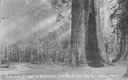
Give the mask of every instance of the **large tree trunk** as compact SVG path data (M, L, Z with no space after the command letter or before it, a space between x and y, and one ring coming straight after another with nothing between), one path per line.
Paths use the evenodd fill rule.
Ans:
M81 44L80 46L81 41L82 37L81 39L82 35L81 37L82 32L81 32L84 26L85 32L85 46L86 56L87 62L90 67L103 67L102 61L103 61L100 54L98 46L97 34L96 30L97 32L96 16L96 12L95 14L96 9L94 5L94 0L72 0L72 23L71 40L71 45L72 61L72 65L76 65L79 66L79 60L80 48Z
M83 17L84 13L83 15L84 9L84 2L83 4L84 0L72 0L72 23L71 38L71 46L72 60L72 65L74 66L78 65L76 66L79 66L79 61L80 49L81 47L79 46L81 46L82 32L84 21L84 15Z
M103 34L102 29L103 31L101 24L100 10L100 1L98 0L94 0L95 2L94 1L95 5L96 13L96 17L97 31L98 44L99 50L100 48L100 53L102 57L102 59L106 62L108 62L107 55L104 42L103 38Z
M86 57L88 65L88 66L92 67L96 67L96 68L105 66L103 65L101 57L98 46L97 34L96 30L97 32L96 26L97 28L96 23L96 14L95 10L96 12L94 5L94 0L86 0L85 3L85 13L87 13L89 14L87 15L85 14L85 18L87 18L88 15L88 19L88 20L86 19L84 20L88 22L85 22L86 28L84 29L88 29L85 31L87 31L85 37L86 35L87 40L86 41L85 47L86 45ZM88 12L86 12L87 10L88 8ZM87 24L89 25L86 25Z

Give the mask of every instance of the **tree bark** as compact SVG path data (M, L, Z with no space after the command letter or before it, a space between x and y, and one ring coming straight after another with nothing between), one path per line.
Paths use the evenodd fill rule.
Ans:
M103 61L100 54L98 46L97 33L96 15L97 8L96 10L94 3L95 5L94 0L72 0L72 25L71 29L72 27L71 36L71 45L72 61L72 65L74 65L75 67L75 65L79 66L79 57L80 51L78 50L80 50L82 35L81 37L82 31L82 29L84 29L85 37L85 44L86 58L87 62L90 67L103 67L104 65L102 63Z
M83 15L84 9L84 2L83 4L84 0L72 0L72 24L71 29L72 27L71 32L71 46L72 60L72 65L75 66L79 66L79 59L81 42L80 42L82 38L81 39L82 34L81 36L82 33L81 33L84 21L84 15L83 17L84 13Z
M106 62L108 62L107 55L105 48L105 46L103 38L103 34L102 29L101 22L100 18L101 20L100 15L100 4L99 0L94 0L95 2L95 7L96 11L95 9L96 13L96 18L97 32L98 44L99 50L100 48L100 53L102 57L102 59Z
M87 22L84 23L89 24L85 26L87 30L85 31L87 31L86 34L87 32L86 36L87 38L85 46L86 46L86 57L88 65L88 66L96 68L105 66L103 65L101 56L99 51L98 44L97 35L97 31L96 26L97 28L96 21L96 14L95 10L96 12L94 4L94 0L86 0L85 3L85 13L87 13L89 14L87 15L85 14L85 17L86 19L88 15L88 18L88 19L89 20L85 19ZM88 12L86 12L87 10L88 8Z

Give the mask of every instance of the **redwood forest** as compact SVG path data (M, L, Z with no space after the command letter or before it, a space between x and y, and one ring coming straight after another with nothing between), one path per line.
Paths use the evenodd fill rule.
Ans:
M0 80L59 80L128 80L128 0L0 0Z

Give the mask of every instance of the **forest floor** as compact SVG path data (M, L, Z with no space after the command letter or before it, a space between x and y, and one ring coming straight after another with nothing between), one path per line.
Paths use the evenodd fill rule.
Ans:
M11 64L9 69L0 69L0 80L11 80L9 79L14 80L128 80L128 78L122 78L123 75L126 71L126 67L127 69L126 65L122 65L122 64L114 66L110 66L102 68L92 68L87 66L81 67L76 67L72 68L67 66L55 65L45 65L37 64L21 63L14 63L12 64Z

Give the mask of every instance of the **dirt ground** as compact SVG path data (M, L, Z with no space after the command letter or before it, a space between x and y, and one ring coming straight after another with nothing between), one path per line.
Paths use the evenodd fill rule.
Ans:
M87 66L81 67L76 67L72 68L67 66L51 65L44 65L36 64L22 63L18 64L20 63L14 63L16 64L11 64L9 69L0 69L0 80L11 80L9 79L14 80L128 80L128 78L122 78L123 75L126 71L127 66L125 65L120 64L120 65L104 67L105 68L92 68Z

